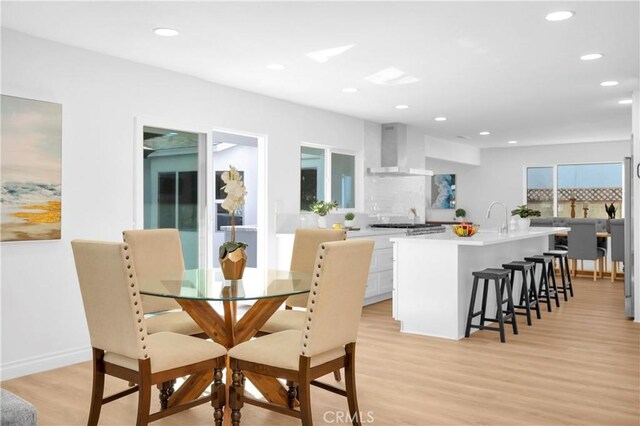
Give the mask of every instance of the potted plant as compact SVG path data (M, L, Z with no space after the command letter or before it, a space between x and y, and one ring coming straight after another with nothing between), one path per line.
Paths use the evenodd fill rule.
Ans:
M246 265L247 257L245 250L247 243L235 241L235 212L244 202L244 197L247 192L245 188L240 175L235 167L230 166L230 170L223 173L221 177L226 186L222 188L227 195L221 206L231 214L231 241L227 241L222 244L219 249L219 260L224 277L229 280L241 279Z
M327 228L326 220L326 216L332 209L337 209L338 205L337 201L316 201L310 205L311 211L315 213L319 216L318 219L318 226L321 228Z
M355 214L351 212L349 212L345 214L344 219L344 226L345 228L349 228L353 227L353 221L355 217Z
M466 210L462 209L463 208L458 208L455 212L455 216L454 220L458 220L458 218L461 218L464 222L464 218L466 217Z
M521 230L525 230L529 228L530 224L530 217L537 217L541 216L541 212L538 210L531 209L526 206L528 205L520 205L515 209L511 211L512 216L518 216L517 223L517 227Z

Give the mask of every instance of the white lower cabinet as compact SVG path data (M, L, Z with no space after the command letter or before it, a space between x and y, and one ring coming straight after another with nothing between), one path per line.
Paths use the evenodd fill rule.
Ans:
M396 234L386 234L382 236L376 236L366 235L354 237L349 235L349 239L354 239L358 238L374 240L375 244L370 267L367 288L365 292L365 298L364 305L375 303L392 298L393 284L393 251L392 244L389 240L389 238L406 235L403 232Z
M360 235L353 231L348 234L348 239L367 239L375 241L375 244L370 267L365 297L364 305L375 303L392 298L393 286L393 247L389 239L393 237L404 236L405 232L393 233L384 233L384 235L372 235L372 232L364 232ZM293 247L293 234L277 234L278 250L278 269L287 269L290 261Z

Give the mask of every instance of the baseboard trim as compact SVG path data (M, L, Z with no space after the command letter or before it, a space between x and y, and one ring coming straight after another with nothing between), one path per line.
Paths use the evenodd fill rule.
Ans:
M84 347L69 350L56 352L43 355L6 363L0 366L0 380L4 381L19 377L63 367L74 364L91 360L92 352L90 347Z

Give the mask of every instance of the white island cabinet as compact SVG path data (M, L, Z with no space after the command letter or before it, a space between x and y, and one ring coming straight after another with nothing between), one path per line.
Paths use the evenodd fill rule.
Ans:
M391 237L399 237L405 235L404 230L393 229L385 230L364 229L360 231L349 231L347 234L347 239L369 239L375 241L369 273L367 287L365 293L364 305L375 303L392 298L393 282L393 251L392 244L390 240ZM278 254L278 261L277 268L283 270L289 269L289 265L293 248L294 234L277 234Z
M390 238L394 245L394 290L393 311L394 319L401 321L401 332L460 340L464 335L472 285L472 272L488 268L501 268L502 264L517 260L522 260L526 256L541 254L548 249L549 235L569 230L567 228L536 228L499 235L498 232L482 231L471 237L459 237L449 232L441 234ZM488 312L495 312L496 306L493 293L489 294ZM478 297L475 311L479 309L481 297ZM517 286L514 294L519 294Z

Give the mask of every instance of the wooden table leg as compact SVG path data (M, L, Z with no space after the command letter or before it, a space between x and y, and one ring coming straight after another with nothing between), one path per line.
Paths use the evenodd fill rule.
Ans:
M250 339L258 332L260 328L277 310L286 299L284 296L257 300L239 321L236 321L235 307L236 301L224 301L225 315L224 319L205 301L199 300L175 299L203 330L213 340L229 348ZM245 375L266 399L271 402L287 406L288 402L288 393L286 388L275 378L252 373ZM213 377L202 377L193 374L172 396L169 402L169 407L199 395L211 384ZM225 407L225 425L229 415Z

